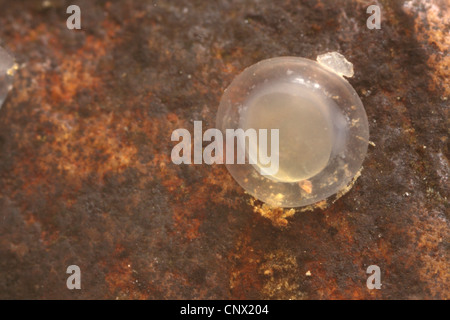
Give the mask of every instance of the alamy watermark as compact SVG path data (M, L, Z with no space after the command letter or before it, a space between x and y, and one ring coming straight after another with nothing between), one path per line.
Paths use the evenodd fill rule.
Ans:
M81 29L81 8L77 5L71 5L67 7L66 12L67 14L71 14L66 21L66 25L69 30L77 29L77 30ZM366 25L368 29L381 29L381 11L380 6L376 5L371 5L366 9L366 13L372 15L366 20Z
M77 29L77 30L81 29L81 10L79 6L75 5L69 5L71 6L67 7L66 13L71 15L67 18L66 23L67 28L70 30Z
M381 283L381 270L379 266L375 265L371 265L367 268L366 272L367 274L371 274L367 279L366 284L367 288L371 290L374 289L381 289L382 284Z
M243 129L225 129L225 157L224 154L224 138L222 132L218 129L212 128L207 130L202 134L202 121L194 121L194 131L193 164L200 164L204 163L209 165L214 164L245 164L247 158L249 164L255 165L259 164L257 168L262 175L273 175L277 173L279 169L279 129L270 129L270 156L268 153L268 129L260 129L258 130L250 128L244 131ZM179 143L173 147L171 154L171 159L174 164L192 164L192 140L190 132L186 129L181 128L173 131L171 137L171 141L179 141ZM203 150L203 142L211 142L206 146Z
M75 265L71 265L67 267L66 273L71 275L67 278L66 285L69 290L77 289L81 289L81 271L79 266Z
M373 29L381 29L381 11L379 6L377 5L371 5L367 8L366 12L367 14L371 14L371 16L367 19L366 24L367 28L372 30Z

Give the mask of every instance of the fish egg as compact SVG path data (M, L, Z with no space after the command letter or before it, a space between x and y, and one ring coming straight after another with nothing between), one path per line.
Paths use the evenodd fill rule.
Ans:
M226 167L236 181L250 194L260 200L277 207L297 207L309 205L320 201L346 188L359 171L367 151L369 135L367 116L361 101L353 88L343 76L352 76L354 67L339 53L330 53L318 57L318 62L300 57L281 57L264 60L246 69L233 80L222 96L217 116L217 127L224 133L229 129L242 129L245 133L250 129L260 132L265 129L268 137L264 140L258 134L256 139L237 140L235 147L245 153L245 163L227 163ZM278 129L278 139L272 140L271 132ZM275 162L277 170L270 170Z

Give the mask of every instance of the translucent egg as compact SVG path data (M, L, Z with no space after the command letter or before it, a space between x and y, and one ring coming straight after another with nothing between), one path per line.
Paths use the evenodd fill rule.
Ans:
M233 177L250 195L275 207L297 207L309 205L320 201L346 188L359 171L367 152L369 133L367 117L363 105L356 92L343 76L353 76L353 66L340 54L333 52L318 57L319 62L297 57L282 57L264 60L251 66L238 75L225 91L221 100L217 117L217 126L225 136L227 129L247 131L253 129L260 133L263 128L267 130L266 141L258 135L256 139L233 139L226 141L226 147L233 146L236 154L245 153L245 163L227 162L226 166ZM278 171L269 170L270 164L264 154L278 160ZM278 139L272 141L271 131L278 128ZM272 149L272 143L277 143L278 148ZM266 146L263 151L261 146Z

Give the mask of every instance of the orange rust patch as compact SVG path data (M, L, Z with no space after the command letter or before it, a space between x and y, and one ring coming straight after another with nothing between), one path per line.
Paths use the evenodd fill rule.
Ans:
M250 203L252 206L254 212L260 214L261 216L270 220L274 226L279 227L287 227L288 223L287 218L291 217L295 214L295 210L293 209L274 208L264 203L260 205L256 205L254 198L250 199Z
M105 280L108 286L110 293L116 297L116 299L139 299L144 300L149 298L148 294L141 291L136 285L136 280L133 272L133 268L129 259L127 258L120 258L124 251L124 249L121 245L117 245L115 249L112 261L117 261L115 265L109 266L104 262L100 263L105 267L108 267L109 272L105 276Z

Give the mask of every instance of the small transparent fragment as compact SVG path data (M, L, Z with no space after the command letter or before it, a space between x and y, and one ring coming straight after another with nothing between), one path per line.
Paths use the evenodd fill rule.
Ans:
M3 48L0 47L0 109L4 102L8 93L12 88L13 78L15 70L16 72L17 67L12 56L6 52Z
M330 69L334 72L341 76L349 77L349 78L353 77L354 73L353 68L353 64L347 60L343 55L337 52L330 52L318 56L317 61L323 66Z

